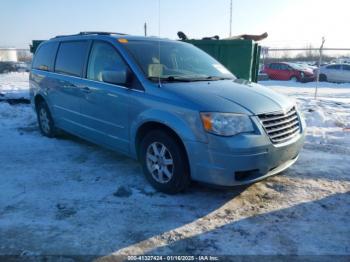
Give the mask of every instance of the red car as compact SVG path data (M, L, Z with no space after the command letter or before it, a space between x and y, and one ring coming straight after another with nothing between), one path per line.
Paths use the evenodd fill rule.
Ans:
M275 62L277 63L272 63L268 65L264 68L263 72L268 75L269 79L278 80L289 80L303 82L315 81L315 76L313 70L296 64L284 62Z

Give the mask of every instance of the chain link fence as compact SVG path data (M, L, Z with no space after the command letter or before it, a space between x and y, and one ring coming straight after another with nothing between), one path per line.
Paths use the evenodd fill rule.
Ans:
M299 82L323 81L332 82L350 82L350 48L314 48L310 46L305 48L273 48L263 47L261 54L259 76L259 81L268 80L292 81Z

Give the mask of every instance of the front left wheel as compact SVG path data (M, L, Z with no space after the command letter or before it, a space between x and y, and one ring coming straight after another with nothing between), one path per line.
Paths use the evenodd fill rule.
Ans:
M154 130L147 134L141 142L140 154L140 158L143 170L146 177L153 187L159 191L170 194L174 194L186 189L190 182L189 170L185 151L175 138L162 130Z
M47 105L44 101L40 101L42 102L39 102L36 109L37 111L37 117L39 128L41 132L44 136L51 137L49 138L55 137L56 133L56 129L49 109Z

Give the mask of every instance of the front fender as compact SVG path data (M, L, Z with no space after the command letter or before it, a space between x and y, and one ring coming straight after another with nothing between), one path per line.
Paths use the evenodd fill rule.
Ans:
M207 137L202 128L202 124L200 121L198 112L173 112L165 111L157 109L150 109L143 112L130 124L130 151L132 156L136 157L136 136L139 129L143 124L150 122L154 122L162 124L170 128L180 137L183 142L188 141L207 142Z

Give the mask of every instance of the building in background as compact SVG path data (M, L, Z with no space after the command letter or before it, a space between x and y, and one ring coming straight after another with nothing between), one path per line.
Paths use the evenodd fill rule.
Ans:
M0 61L3 62L17 62L18 60L17 54L17 50L14 48L0 48Z

